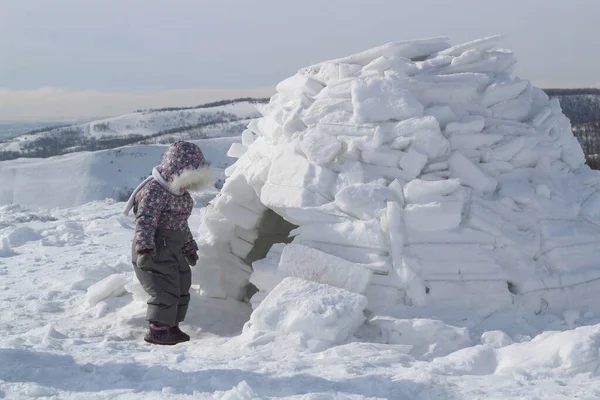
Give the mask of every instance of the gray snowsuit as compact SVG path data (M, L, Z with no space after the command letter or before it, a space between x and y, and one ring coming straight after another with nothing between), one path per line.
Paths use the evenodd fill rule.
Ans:
M182 141L173 144L165 151L160 164L153 171L152 176L145 180L132 194L125 213L133 208L136 219L136 231L132 246L132 261L136 275L145 290L151 296L148 302L147 321L173 326L184 320L189 302L189 291L191 284L191 271L186 256L195 254L198 249L192 235L187 221L193 209L193 199L187 190L199 190L211 182L207 164L200 149L194 144Z

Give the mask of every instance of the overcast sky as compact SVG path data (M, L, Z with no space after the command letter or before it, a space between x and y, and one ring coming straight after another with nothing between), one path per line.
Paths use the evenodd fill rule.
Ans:
M120 114L144 107L188 105L237 96L270 94L275 84L305 65L342 56L391 41L448 35L453 44L500 33L507 34L501 46L514 50L519 61L516 74L544 87L600 87L600 55L599 34L600 0L412 0L94 0L0 0L0 120L37 119L63 119Z

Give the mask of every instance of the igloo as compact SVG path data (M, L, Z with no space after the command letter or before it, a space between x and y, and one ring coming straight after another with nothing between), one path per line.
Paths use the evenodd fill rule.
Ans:
M528 81L512 76L516 61L512 51L496 49L501 36L494 36L451 47L447 38L394 42L353 55L303 68L277 85L277 93L260 110L263 117L252 121L228 154L238 159L226 172L227 179L219 196L206 208L200 229L200 263L195 279L206 296L248 298L256 306L283 278L292 277L321 282L367 296L370 312L420 313L425 309L442 314L447 310L460 308L471 314L484 316L504 308L524 307L533 312L592 306L588 299L600 289L600 174L586 166L584 155L557 100L551 99Z

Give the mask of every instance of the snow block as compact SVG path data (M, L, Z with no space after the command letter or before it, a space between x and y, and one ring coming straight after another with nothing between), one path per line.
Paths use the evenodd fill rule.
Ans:
M315 249L306 246L294 244L288 244L283 250L277 271L279 278L294 277L311 281L326 284L360 294L364 293L370 281L372 275L371 271L359 265Z
M332 136L321 133L315 130L310 130L302 136L299 145L301 150L302 150L309 160L316 164L324 164L332 161L340 151L342 148L342 142Z
M355 184L344 187L335 196L335 203L341 210L350 215L360 219L367 220L379 215L386 207L387 201L395 201L399 200L397 196L390 188L373 184Z
M249 323L248 329L255 331L264 331L281 334L299 333L309 338L321 340L330 344L340 344L354 334L365 320L364 311L367 305L367 299L362 295L328 285L312 282L297 278L288 277L273 289L252 314Z
M382 79L378 78L363 78L353 82L352 87L352 103L354 107L354 120L360 123L393 121L394 120L399 121L414 117L421 116L424 110L423 106L418 101L411 92L404 88L403 85L396 80L387 78Z
M427 163L429 158L424 154L412 148L410 148L405 156L403 156L399 163L399 165L403 170L407 172L413 177L417 177L421 172Z
M458 178L462 183L471 187L483 193L489 193L494 191L497 186L497 181L484 173L472 162L462 154L459 152L454 152L448 161L452 176Z
M125 285L131 280L131 274L113 274L94 284L88 288L86 298L87 302L90 306L94 306L104 300L113 297L118 297L126 293Z
M342 245L350 247L374 249L387 250L387 245L381 231L381 226L377 220L374 219L366 221L361 221L355 220L335 224L315 223L301 226L293 230L290 235L295 236L300 240L321 242L325 243Z
M427 181L416 179L404 185L404 198L409 203L427 203L433 199L437 199L441 196L445 196L450 194L457 190L460 186L460 181L457 179L452 179L433 181Z
M266 182L261 191L261 201L265 206L273 208L301 207L320 206L330 201L330 188L337 177L336 173L328 169L312 164L306 159L291 149L283 152L272 162Z
M463 202L459 201L445 201L443 202L435 202L424 204L411 204L407 205L404 211L404 219L407 228L426 232L451 230L456 228L460 225L462 218Z

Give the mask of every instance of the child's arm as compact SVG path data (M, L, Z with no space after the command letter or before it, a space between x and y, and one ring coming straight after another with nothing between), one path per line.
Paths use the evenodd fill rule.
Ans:
M137 206L136 221L136 251L139 253L154 251L155 247L154 239L162 211L166 205L165 192L157 185L150 183L141 197Z
M185 245L184 245L182 249L182 253L185 255L195 254L198 250L198 246L194 239L188 224L186 221L185 231L187 239L187 241Z

